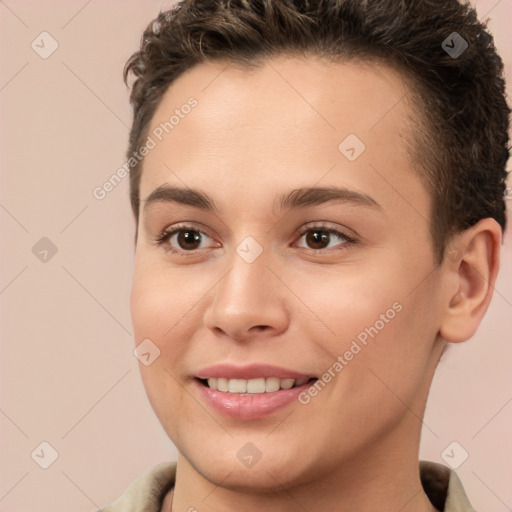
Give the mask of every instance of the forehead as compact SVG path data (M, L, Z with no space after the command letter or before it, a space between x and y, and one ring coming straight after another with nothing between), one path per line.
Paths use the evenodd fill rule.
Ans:
M407 115L411 113L407 100L410 95L404 76L392 68L377 61L358 61L334 62L316 57L302 58L287 56L277 56L253 67L240 67L231 63L215 62L199 64L179 76L163 96L150 124L151 132L161 123L168 121L171 115L185 105L190 97L196 98L200 104L187 124L195 123L194 128L199 136L210 139L226 137L228 130L248 129L254 131L263 129L269 135L287 122L294 121L293 131L317 127L321 131L341 132L349 128L362 134L371 131L394 111L387 122L401 121L397 127L405 128ZM173 130L172 137L177 139L181 130ZM212 121L218 126L218 130L210 131ZM277 119L281 121L276 125L271 122Z
M345 186L374 193L391 202L400 197L419 206L427 216L428 199L416 173L411 172L416 165L410 152L416 113L412 109L410 90L404 78L396 70L376 62L329 62L315 57L303 58L281 56L269 60L254 68L245 68L219 62L197 65L180 76L167 90L150 123L148 134L155 142L155 146L144 159L141 192L142 200L155 188L166 182L183 186L217 191L222 200L244 202L248 197L264 199L271 189L282 191L315 184ZM242 189L247 195L239 195Z

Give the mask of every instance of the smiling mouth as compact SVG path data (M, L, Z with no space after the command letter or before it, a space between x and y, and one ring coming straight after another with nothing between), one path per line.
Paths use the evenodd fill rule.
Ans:
M263 377L251 379L235 379L219 378L197 379L204 386L216 391L234 394L255 394L272 393L277 391L290 389L305 385L317 380L315 377L296 379L287 378L283 379L275 377Z

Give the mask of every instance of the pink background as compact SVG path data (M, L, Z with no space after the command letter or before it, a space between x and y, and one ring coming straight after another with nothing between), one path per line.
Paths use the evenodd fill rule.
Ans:
M145 394L134 355L129 305L134 227L129 206L127 178L101 201L91 195L94 188L101 185L123 164L131 118L127 92L121 80L122 66L137 45L144 26L172 2L145 1L54 0L46 2L8 0L0 3L1 72L0 77L1 130L0 134L2 185L0 192L0 219L3 245L0 284L2 338L0 362L0 512L38 512L91 511L114 500L134 478L156 463L176 458L176 451L153 414ZM457 471L476 510L499 512L512 509L512 381L509 373L512 359L512 219L502 251L502 269L490 308L477 335L468 342L451 347L438 368L424 424L421 458L442 462L441 453L455 440L470 454ZM490 26L507 67L508 82L512 83L511 0L478 0L479 17L490 17ZM44 60L30 46L43 30L49 32L60 46L51 56ZM45 263L36 258L31 249L43 237L50 238L58 252ZM59 455L50 467L42 469L35 461L49 461L50 449L38 446L45 440Z

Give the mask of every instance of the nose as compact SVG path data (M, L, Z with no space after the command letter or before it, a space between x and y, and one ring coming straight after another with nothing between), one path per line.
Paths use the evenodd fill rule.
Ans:
M229 263L229 269L214 288L213 298L205 311L203 321L205 327L211 330L218 336L225 336L237 341L247 341L253 338L272 337L284 332L287 328L289 319L286 300L286 288L276 276L276 271L269 268L270 262L265 250L256 260L250 263L246 261L235 252Z

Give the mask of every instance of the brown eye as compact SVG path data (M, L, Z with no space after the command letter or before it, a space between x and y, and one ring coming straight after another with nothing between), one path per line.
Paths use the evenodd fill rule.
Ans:
M330 234L328 231L317 229L313 230L309 230L305 239L308 246L313 249L322 249L327 248L323 245L329 244L330 238Z
M314 251L323 251L335 247L344 247L356 242L355 239L337 230L324 226L311 226L304 229L301 234L300 239L304 239L305 245L301 246L305 248Z
M198 230L191 226L183 225L164 230L156 239L155 243L167 251L174 254L174 253L186 256L188 255L192 255L197 251L204 249L212 249L212 243L208 244L208 240L212 241L212 239L202 231Z
M177 233L176 241L180 249L187 250L193 250L198 249L201 241L201 234L199 231L189 230L180 230L173 233Z

